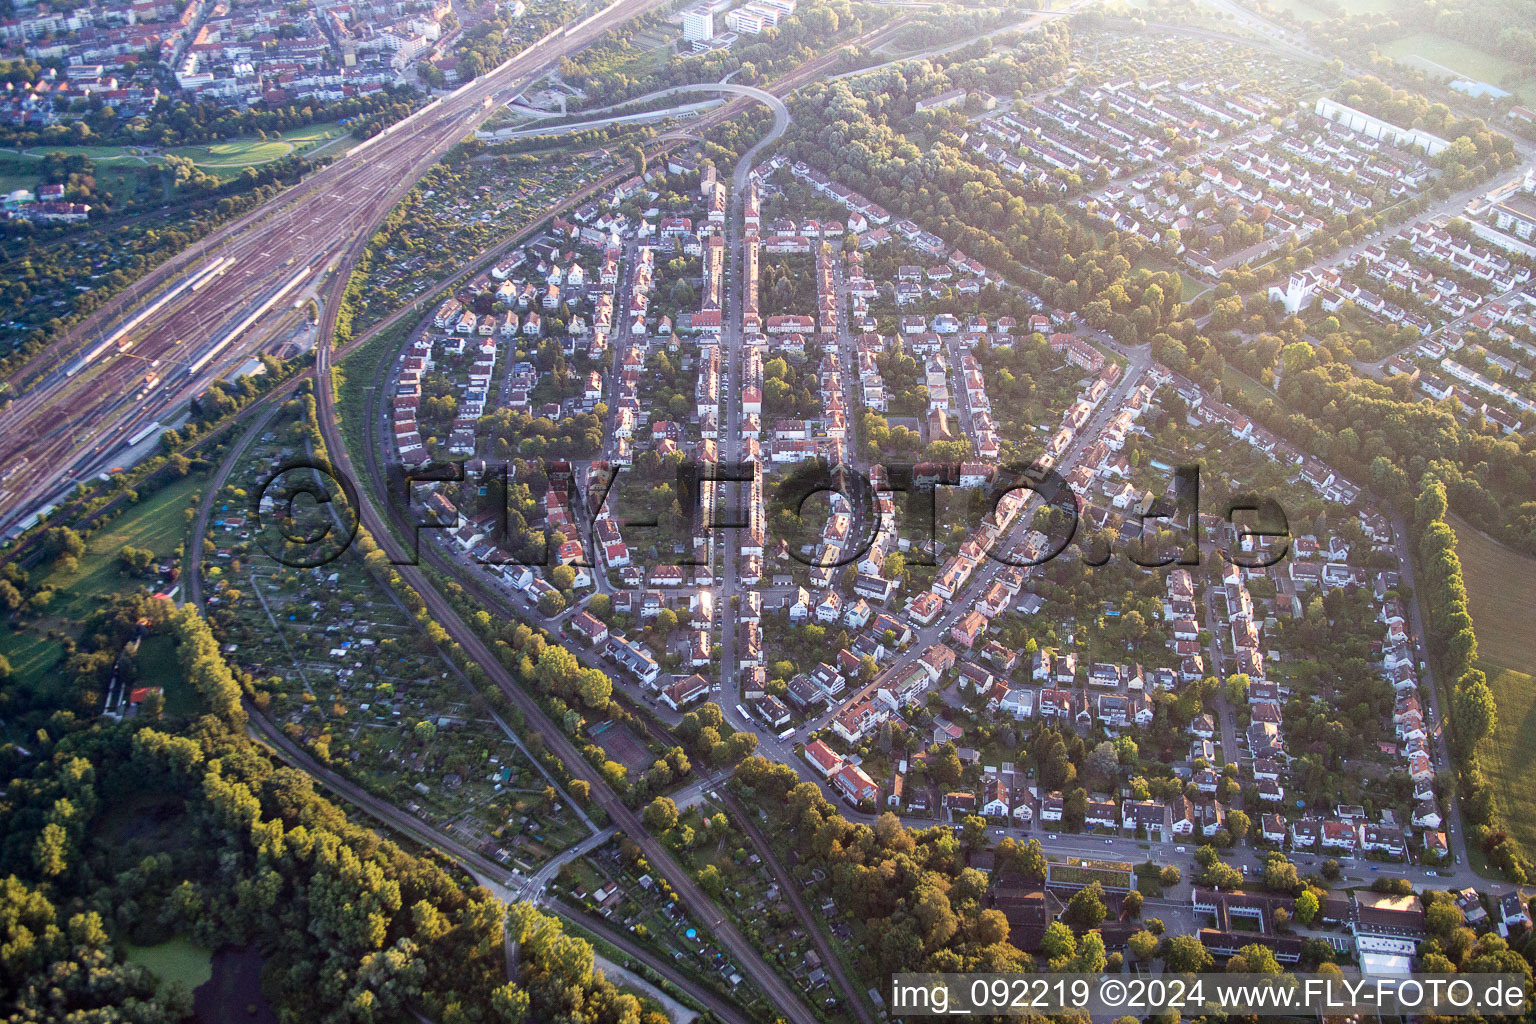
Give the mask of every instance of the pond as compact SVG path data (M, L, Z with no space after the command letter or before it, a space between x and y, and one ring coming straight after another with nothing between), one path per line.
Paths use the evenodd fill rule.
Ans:
M128 960L141 964L153 971L160 980L160 990L172 982L181 982L190 992L195 990L213 977L212 952L186 939L179 938L152 946L125 945L124 949Z
M261 990L261 974L264 961L259 952L252 948L223 947L212 957L212 978L194 992L194 1015L199 1024L225 1024L236 1021L246 1021L252 1024L278 1024L278 1017Z

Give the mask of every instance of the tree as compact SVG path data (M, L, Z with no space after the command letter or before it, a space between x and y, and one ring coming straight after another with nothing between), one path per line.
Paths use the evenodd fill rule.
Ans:
M1301 883L1297 869L1284 855L1277 852L1272 852L1267 858L1263 869L1262 880L1265 886L1272 891L1293 892L1300 888Z
M645 826L652 832L663 833L673 828L677 823L679 815L676 804L670 797L658 796L648 804L642 815Z
M1248 815L1241 810L1233 810L1228 811L1226 827L1232 838L1236 842L1241 842L1249 833L1251 826L1251 821Z
M1075 955L1077 951L1077 940L1071 929L1060 920L1051 922L1041 939L1041 950L1054 962L1067 959Z
M929 772L933 779L941 784L952 785L960 780L963 768L956 749L953 743L946 742L939 749L936 756L929 761Z
M1064 967L1065 971L1073 973L1088 973L1095 974L1104 972L1107 962L1102 934L1097 931L1090 931L1084 935L1079 943L1078 953Z
M1131 890L1124 895L1122 902L1122 910L1126 916L1134 918L1140 915L1143 904L1143 896L1139 890Z
M1181 877L1180 869L1174 865L1165 865L1159 873L1159 882L1165 888L1171 888L1179 884Z
M1282 970L1271 948L1254 942L1243 947L1229 960L1226 968L1229 973L1281 974Z
M412 731L415 738L424 744L429 743L435 738L437 731L437 726L433 721L423 719L414 725Z
M576 575L574 568L566 563L552 567L550 574L550 580L553 586L562 591L570 590L574 584Z
M1493 733L1497 724L1497 707L1492 693L1486 682L1479 678L1457 686L1453 695L1452 712L1453 734L1459 747L1466 752L1476 748L1480 741Z
M53 558L65 557L77 560L84 555L86 548L85 541L79 533L69 526L50 528L43 536L43 547Z
M554 617L566 608L565 598L557 590L550 590L543 593L539 599L538 606L540 613L547 618Z
M1089 755L1086 764L1087 770L1096 776L1107 781L1113 778L1118 770L1119 764L1119 753L1113 742L1106 741L1098 744Z
M1313 891L1309 889L1300 894L1295 900L1295 910L1297 919L1304 925L1310 925L1315 918L1320 908L1319 900Z
M1127 945L1138 962L1147 962L1155 957L1159 943L1158 938L1146 929L1141 929L1132 934L1127 941Z
M1006 916L1000 911L995 909L982 910L978 917L975 931L976 941L983 946L1006 942L1009 934L1009 927Z
M586 668L581 672L578 685L583 703L592 710L602 710L608 707L612 691L612 682L609 676L601 670L593 668Z
M1061 919L1080 931L1095 928L1102 924L1108 914L1103 899L1103 888L1098 882L1094 882L1072 895Z
M1028 878L1042 882L1047 878L1048 863L1041 844L1037 839L1032 838L1017 847L1017 863L1019 871Z
M1246 703L1248 690L1250 685L1250 678L1246 674L1238 673L1227 676L1225 683L1225 694L1228 701L1236 706Z
M1163 944L1162 953L1166 969L1173 973L1200 973L1208 970L1214 963L1213 957L1195 935L1176 935L1168 938Z
M67 868L68 839L66 831L63 826L55 822L50 822L44 826L34 842L34 861L40 873L46 877L52 878L61 875Z
M154 564L155 556L153 551L133 547L125 545L118 553L119 570L123 575L140 576L145 575Z

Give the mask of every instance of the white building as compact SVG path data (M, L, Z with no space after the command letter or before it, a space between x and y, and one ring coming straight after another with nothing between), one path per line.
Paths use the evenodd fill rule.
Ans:
M1389 142L1400 147L1411 149L1416 148L1422 149L1426 155L1432 157L1449 147L1450 143L1444 139L1419 129L1406 129L1348 106L1336 102L1326 97L1320 97L1315 104L1315 113L1370 138Z
M685 10L682 15L683 37L685 41L692 42L708 41L714 38L714 14L707 6L701 6Z

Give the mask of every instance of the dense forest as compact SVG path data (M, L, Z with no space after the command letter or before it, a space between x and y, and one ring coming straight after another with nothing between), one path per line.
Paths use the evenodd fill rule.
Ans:
M0 808L0 1015L9 1020L164 1021L180 1019L188 1007L186 991L173 986L159 996L147 970L118 960L113 944L149 944L184 935L205 946L255 947L265 958L265 988L285 1021L401 1021L417 1010L440 1022L575 1021L614 1024L661 1020L594 973L592 948L528 904L506 908L483 890L467 886L431 859L416 855L349 821L339 808L315 793L308 775L276 764L244 735L239 686L201 617L186 609L156 624L175 636L181 668L212 712L169 732L153 707L128 723L85 724L61 710L24 750L9 744L3 751L10 778ZM505 981L503 939L508 928L520 956L517 985Z

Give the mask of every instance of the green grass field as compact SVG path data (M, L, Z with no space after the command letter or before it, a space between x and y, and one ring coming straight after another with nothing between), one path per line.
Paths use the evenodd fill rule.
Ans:
M343 437L352 458L362 458L365 450L364 433L364 411L369 389L377 386L377 368L384 359L391 358L403 343L415 324L414 317L406 316L389 328L380 332L339 364L341 383L335 392L337 411L340 417Z
M193 507L203 481L201 477L188 477L163 489L128 511L91 537L76 571L68 575L54 568L44 582L56 590L57 595L51 611L77 621L90 613L92 605L102 596L121 591L126 583L118 571L116 555L125 546L152 550L159 559L170 558L183 541L187 529L185 512Z
M1536 100L1536 78L1531 77L1528 68L1522 68L1514 62L1464 43L1430 32L1420 32L1390 42L1380 47L1381 52L1392 58L1434 74L1456 74L1509 89L1528 102Z
M266 139L252 138L233 140L206 145L192 145L172 148L167 152L190 159L206 172L227 177L244 168L272 162L290 154L303 155L320 150L348 133L346 129L331 122L297 128ZM98 176L107 190L120 195L123 184L128 184L127 195L132 196L134 172L147 164L160 162L155 154L143 156L125 147L84 145L80 146L39 146L20 154L11 151L0 154L0 191L8 192L17 188L33 188L37 183L36 173L27 167L49 152L62 152L87 156L97 163Z
M33 189L37 183L37 176L34 163L26 158L10 154L0 156L0 194L7 194L18 189Z
M1481 660L1497 667L1523 672L1536 668L1536 634L1531 629L1531 596L1536 593L1536 560L1512 550L1487 537L1463 521L1452 519L1457 538L1457 554L1461 561Z
M180 982L191 992L212 978L212 952L185 939L175 939L150 947L127 945L123 949L129 960L146 966L160 978L162 992L169 983Z
M179 147L169 152L189 158L207 171L229 171L271 162L292 153L301 154L317 149L334 139L346 134L346 130L334 124L320 124L294 129L266 139L253 138L241 139L211 144Z
M1496 795L1504 827L1529 857L1536 850L1536 787L1531 786L1531 766L1536 757L1536 677L1510 669L1500 668L1484 660L1479 666L1485 671L1498 703L1498 726L1481 759Z
M106 597L152 583L148 580L129 580L118 573L117 554L125 545L151 550L161 560L172 557L187 533L185 510L192 508L204 478L196 477L178 481L132 508L88 540L85 554L72 574L47 566L41 582L54 589L54 597L45 614L4 635L4 652L14 671L13 685L21 692L48 693L65 678L58 672L64 649L60 637L76 635L80 623L91 615ZM140 656L140 678L145 684L164 686L168 714L181 714L196 711L196 698L183 683L168 637L150 637Z
M279 140L248 139L197 147L183 147L172 151L176 154L189 157L200 166L211 168L241 167L269 162L280 158L290 153L291 145Z
M1304 0L1273 0L1272 6L1280 10L1292 13L1299 22L1306 22L1321 20L1328 16L1323 10ZM1391 10L1394 0L1341 0L1341 5L1346 14L1351 16L1365 14L1381 13Z
M1200 294L1215 287L1208 282L1180 271L1179 275L1183 284L1183 301L1187 303L1191 301Z
M1497 796L1505 826L1528 856L1536 853L1536 789L1530 782L1531 765L1536 759L1536 678L1528 672L1536 663L1536 634L1530 629L1530 600L1536 589L1536 560L1498 544L1461 520L1452 520L1478 644L1479 666L1486 674L1498 706L1498 724L1494 735L1485 748L1483 763Z

